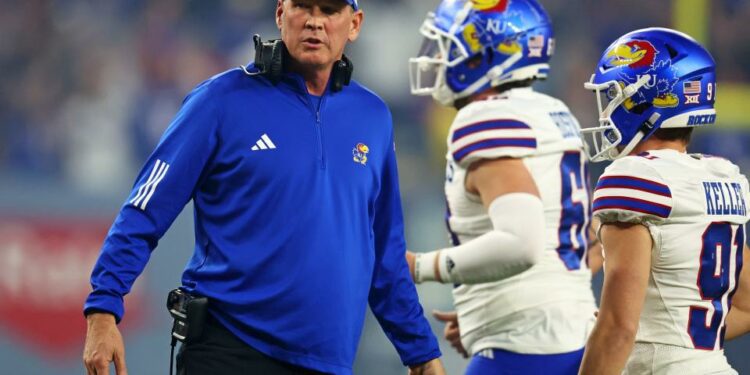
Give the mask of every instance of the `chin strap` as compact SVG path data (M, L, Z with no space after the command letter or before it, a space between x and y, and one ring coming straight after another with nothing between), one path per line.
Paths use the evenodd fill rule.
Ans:
M646 122L642 125L640 129L635 135L631 141L623 148L623 150L616 155L611 154L615 149L610 150L610 155L614 161L614 159L629 155L636 146L642 141L646 138L646 134L650 134L653 129L655 123L657 122L661 115L658 113L653 113Z

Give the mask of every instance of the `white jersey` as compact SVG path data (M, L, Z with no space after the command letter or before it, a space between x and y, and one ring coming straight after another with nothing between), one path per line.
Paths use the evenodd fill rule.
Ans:
M648 227L653 239L650 277L636 341L637 345L628 363L628 373L675 373L686 374L716 372L733 373L722 353L725 320L739 275L745 231L743 226L750 218L747 205L750 201L747 179L739 172L739 168L725 159L682 153L672 150L656 150L636 156L630 156L617 160L610 165L600 179L595 192L594 214L604 222L629 222L642 223ZM673 353L673 357L655 353Z
M493 229L488 213L478 196L466 191L464 183L468 167L477 160L505 157L521 158L531 174L540 193L545 212L546 232L538 234L545 237L545 250L538 264L518 275L499 281L480 284L455 286L453 293L464 347L472 353L493 347L519 353L540 354L565 353L583 348L594 320L595 303L591 287L591 275L586 263L587 230L589 226L590 206L587 169L578 132L578 122L561 101L523 87L485 100L470 103L459 111L449 131L445 191L448 205L447 222L454 246L471 240Z

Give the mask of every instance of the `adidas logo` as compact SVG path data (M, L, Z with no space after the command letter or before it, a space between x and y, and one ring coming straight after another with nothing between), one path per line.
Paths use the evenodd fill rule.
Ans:
M276 149L275 145L268 136L268 135L264 133L261 137L251 149L254 151L264 150L269 149Z

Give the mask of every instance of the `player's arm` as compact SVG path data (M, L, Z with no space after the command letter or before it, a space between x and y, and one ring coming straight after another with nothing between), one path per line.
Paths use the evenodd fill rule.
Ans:
M587 251L587 263L592 275L596 275L601 269L604 261L601 242L597 232L601 222L596 218L594 218L589 229Z
M736 292L732 299L732 305L726 320L726 329L725 338L729 340L750 332L750 267L744 266L741 272ZM743 255L743 259L747 260L750 259L750 248L745 244Z
M601 237L607 262L604 266L604 282L598 319L586 346L580 374L594 374L599 375L620 374L633 347L641 311L644 302L650 272L652 241L648 228L640 224L608 223L601 228Z
M489 215L493 225L493 230L463 244L458 246L426 253L409 254L412 274L416 282L431 281L468 284L483 283L507 278L522 272L534 265L544 250L544 238L545 226L543 205L533 178L521 158L504 158L479 160L471 164L465 182L466 190L479 196Z

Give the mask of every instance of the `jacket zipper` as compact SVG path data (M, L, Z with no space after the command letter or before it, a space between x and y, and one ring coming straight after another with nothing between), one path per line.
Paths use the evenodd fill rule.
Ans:
M325 92L321 97L318 108L314 107L312 99L310 98L310 94L307 94L307 101L315 116L315 124L316 134L318 142L319 157L320 163L320 169L326 169L326 164L323 139L322 122L321 109L323 106L325 98Z
M307 89L305 82L301 78L297 78L297 81L306 96L305 98L315 117L315 125L318 142L320 169L326 169L326 164L324 148L321 109L323 107L326 97L326 91L322 94L317 108L314 107L313 102Z
M323 106L325 98L325 93L321 98L319 105L316 111L316 127L317 131L320 150L320 157L321 164L320 166L322 170L326 169L326 162L324 145L324 141L322 125L321 110Z

